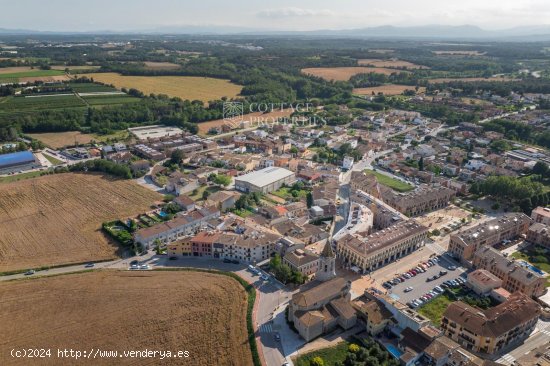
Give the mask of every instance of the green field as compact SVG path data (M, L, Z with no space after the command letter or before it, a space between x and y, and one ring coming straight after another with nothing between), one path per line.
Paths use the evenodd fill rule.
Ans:
M321 357L324 362L324 366L332 366L338 363L343 363L345 360L348 353L349 342L344 341L332 347L325 348L315 351L310 352L299 356L293 363L297 366L309 366L312 359L316 357Z
M56 96L34 97L33 98L27 97L11 97L0 98L0 112L15 112L48 109L55 109L77 107L86 107L85 103L80 99L74 95L65 95L61 96Z
M432 300L426 304L422 305L417 309L418 313L422 314L431 320L434 325L439 326L441 323L442 316L449 304L453 301L446 292Z
M28 70L30 71L16 72L10 73L0 74L0 82L6 83L13 82L18 82L20 78L33 77L41 77L56 76L65 75L64 71L58 70Z
M42 155L51 163L54 165L62 164L64 162L50 155L43 153Z
M17 181L25 179L37 177L44 173L43 171L31 171L33 172L24 173L2 177L0 177L0 183L8 183Z
M108 95L88 96L82 97L87 104L95 106L105 105L122 104L139 102L140 100L139 98L127 96L128 95Z
M387 176L381 173L374 171L366 170L367 173L373 173L377 179L378 182L383 185L393 189L394 190L400 192L405 192L413 190L415 188L411 185L403 182L393 178Z
M75 92L80 93L104 92L111 92L116 91L116 89L112 87L106 85L102 85L93 83L74 83L74 82L69 84L70 86Z

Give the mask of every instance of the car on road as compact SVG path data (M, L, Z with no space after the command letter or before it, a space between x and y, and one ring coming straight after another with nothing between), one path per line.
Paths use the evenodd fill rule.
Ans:
M85 266L85 268L91 268L95 266L95 264L93 263L87 263Z
M404 293L405 291L406 293L412 291L413 289L413 287L408 287L404 289Z
M232 261L230 259L226 258L224 258L223 261L223 263L232 263Z
M25 275L31 275L35 274L35 271L34 270L30 270L26 272L25 271Z
M147 264L142 264L141 266L140 264L140 269L142 270L146 270L150 269L149 265Z
M280 335L279 334L275 334L275 339L278 341L280 341Z
M255 267L251 265L248 265L248 269L251 271L255 272Z
M238 260L234 259L230 261L232 262L230 263L236 264L240 264L240 262Z
M169 260L177 260L177 257L173 256L171 256L170 258L169 256Z
M457 268L457 267L453 265L449 267L449 270L456 270Z

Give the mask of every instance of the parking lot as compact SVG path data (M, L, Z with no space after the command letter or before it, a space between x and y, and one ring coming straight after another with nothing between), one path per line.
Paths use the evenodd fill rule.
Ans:
M466 278L465 270L459 266L455 269L451 266L456 266L456 262L452 261L447 255L438 256L438 262L434 265L430 267L423 273L419 273L415 276L408 279L392 287L388 292L392 296L404 304L412 300L420 297L432 290L435 286L439 286L445 281L461 277ZM428 278L438 275L442 271L447 271L447 274L443 275L436 279L431 281L427 281ZM408 292L404 290L412 286L412 290ZM404 272L412 268L403 268Z

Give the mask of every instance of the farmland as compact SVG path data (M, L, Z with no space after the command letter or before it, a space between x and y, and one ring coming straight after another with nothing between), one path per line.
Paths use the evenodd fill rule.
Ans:
M34 69L30 67L21 67L16 67L0 68L0 82L21 82L44 81L62 80L66 80L67 78L64 71L58 70L46 70Z
M85 107L86 105L83 101L73 94L67 95L42 95L34 97L27 97L21 96L0 98L0 112L16 112L51 109L57 109L77 107Z
M365 88L357 88L353 89L353 93L359 95L367 95L377 94L381 93L385 95L397 95L401 94L406 90L415 90L414 86L391 84L382 86ZM422 93L427 88L421 87L418 92Z
M392 73L405 72L401 70L397 70L388 68L376 67L323 67L319 68L307 68L300 70L305 74L322 78L326 80L344 81L348 81L351 77L358 74L367 73L378 73L386 75L391 75Z
M419 65L409 62L401 60L393 59L386 60L376 59L358 59L358 65L363 66L367 66L383 68L416 69L430 69L427 66Z
M180 65L174 63L168 62L144 62L145 66L147 69L158 70L171 70L180 68Z
M65 146L74 146L76 141L79 144L86 144L93 140L94 136L90 134L83 134L77 131L71 131L69 132L56 132L48 133L28 134L27 136L40 141L46 145L54 149L61 148Z
M86 350L92 347L103 350L122 351L150 349L175 352L180 351L189 351L189 358L154 358L142 359L126 357L117 358L116 364L127 365L145 364L164 365L252 365L252 357L248 340L246 324L247 295L242 286L235 280L227 276L209 273L186 271L142 271L138 273L125 271L96 271L84 273L7 282L0 289L0 320L3 337L0 343L0 363L4 365L21 365L26 364L11 357L9 349L16 347L21 348L37 345L41 348ZM57 358L57 351L52 351L52 357L41 359L41 365L74 365L76 360ZM112 365L114 360L97 358L93 364Z
M200 134L206 135L210 129L220 127L228 124L235 127L241 127L241 123L246 127L256 125L263 123L269 124L275 122L278 118L289 117L293 111L290 108L285 110L275 110L272 112L265 113L257 112L247 114L243 116L230 119L222 119L203 122L198 124Z
M235 97L241 92L241 86L236 85L226 80L203 77L171 76L125 76L115 73L96 73L86 75L86 76L103 83L115 85L118 88L135 88L146 94L165 94L174 97L191 100L199 100L206 102L212 100L219 99L224 96L231 98Z
M107 221L134 215L147 210L156 200L160 200L161 196L142 187L131 181L115 180L106 176L91 174L55 174L0 185L0 260L0 272L12 271L21 269L114 258L117 253L118 247L108 241L101 231L101 223Z
M449 51L431 51L435 54L441 56L481 56L485 55L485 52L481 52L476 50L451 50Z

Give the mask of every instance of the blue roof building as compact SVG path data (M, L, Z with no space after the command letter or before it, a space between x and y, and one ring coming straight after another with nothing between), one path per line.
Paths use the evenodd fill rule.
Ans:
M33 164L35 163L35 158L32 152L28 151L19 152L4 154L0 154L0 170L6 169L12 167L20 166L24 165Z

